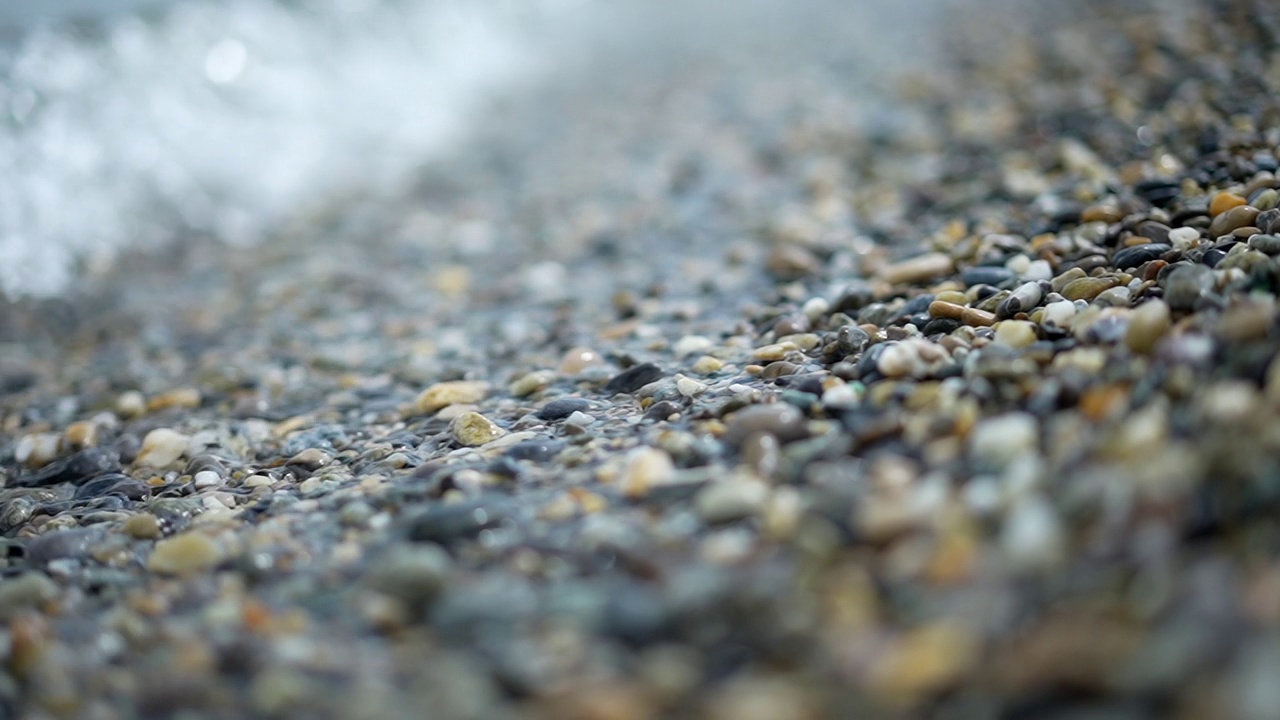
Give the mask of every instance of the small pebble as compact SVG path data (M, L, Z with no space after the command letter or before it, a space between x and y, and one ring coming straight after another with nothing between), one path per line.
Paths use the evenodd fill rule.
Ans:
M915 283L927 281L941 276L950 274L954 269L952 258L944 253L928 253L923 255L896 262L881 269L879 275L881 279L890 284Z
M460 445L466 447L475 447L483 445L506 435L506 431L484 416L476 412L466 412L453 420L450 425L451 437Z
M190 442L190 437L171 429L165 428L158 428L150 432L144 437L141 448L135 460L136 464L143 467L158 468L166 467L183 456Z
M475 381L449 381L435 384L422 392L415 401L415 410L420 414L429 414L434 413L446 407L457 404L473 404L479 402L488 394L490 387L488 383Z
M1128 326L1125 336L1125 344L1133 351L1139 353L1150 353L1172 327L1172 320L1170 308L1162 299L1152 299L1141 304L1130 313Z
M651 488L671 482L675 474L675 466L669 454L661 449L649 447L641 447L632 451L626 456L624 467L620 479L620 488L624 496L631 498L640 498L648 494Z
M181 535L157 542L148 560L148 568L153 572L171 575L184 575L208 570L219 564L223 558L222 548L211 538L201 532L188 532Z
M123 523L122 529L125 534L136 539L155 539L161 537L162 531L159 520L155 515L148 513L140 513L131 517Z
M574 347L567 351L562 357L558 367L558 372L562 375L573 377L589 368L604 365L604 359L599 353L592 349L584 347Z

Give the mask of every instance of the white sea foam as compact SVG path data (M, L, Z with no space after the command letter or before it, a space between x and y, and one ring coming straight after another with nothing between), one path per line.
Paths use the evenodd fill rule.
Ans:
M157 17L130 13L74 32L65 25L32 29L0 51L0 291L9 296L57 294L73 278L77 261L110 254L122 246L164 241L185 233L207 234L229 242L255 242L285 219L339 193L393 186L427 158L459 137L484 96L535 74L539 63L514 22L534 5L491 2L332 0L286 3L262 0L176 3ZM538 12L557 12L565 2L537 4Z

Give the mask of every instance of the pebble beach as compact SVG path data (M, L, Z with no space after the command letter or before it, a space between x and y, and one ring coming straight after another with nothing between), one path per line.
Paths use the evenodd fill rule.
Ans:
M1280 719L1280 6L1259 0L1112 3L1083 0L1054 10L1013 3L933 7L929 20L892 19L896 56L857 50L882 28L837 10L827 21L694 53L684 42L654 55L605 34L589 51L611 59L497 99L463 141L396 192L354 193L290 220L256 246L197 236L81 266L71 289L56 298L13 297L0 312L0 718L316 718L817 720L821 718Z

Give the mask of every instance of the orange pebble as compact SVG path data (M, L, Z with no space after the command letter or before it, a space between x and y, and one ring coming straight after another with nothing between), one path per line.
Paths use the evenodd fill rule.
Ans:
M1246 199L1233 193L1223 191L1218 193L1212 198L1209 209L1210 215L1215 217L1233 208L1246 204Z

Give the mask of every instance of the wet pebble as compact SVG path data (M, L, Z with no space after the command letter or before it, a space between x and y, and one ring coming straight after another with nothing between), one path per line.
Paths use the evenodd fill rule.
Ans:
M603 392L607 395L622 393L633 393L643 387L664 377L664 372L654 363L643 363L622 372L610 379L603 388Z
M191 440L189 436L168 428L159 428L149 432L143 439L141 448L135 460L136 465L155 469L163 468L175 462L184 455Z

